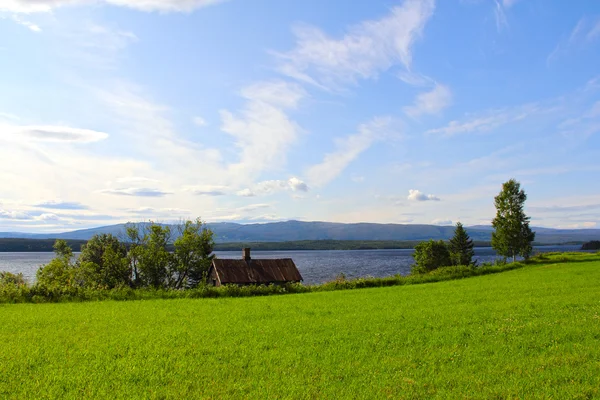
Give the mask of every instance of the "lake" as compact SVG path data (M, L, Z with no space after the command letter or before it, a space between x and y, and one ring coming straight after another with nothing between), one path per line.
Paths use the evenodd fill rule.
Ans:
M412 249L401 249L397 250L357 250L281 251L252 251L252 258L292 258L296 264L304 279L304 284L317 284L332 280L342 273L349 279L361 277L384 277L398 274L407 275L413 262ZM35 278L35 273L40 266L49 262L53 257L54 253L0 253L0 271L8 271L14 273L22 273L31 283ZM479 263L492 261L499 258L491 248L475 248L475 258ZM576 251L580 249L580 245L563 245L559 246L536 246L534 252L566 251ZM218 251L214 253L220 258L236 258L241 257L241 251Z

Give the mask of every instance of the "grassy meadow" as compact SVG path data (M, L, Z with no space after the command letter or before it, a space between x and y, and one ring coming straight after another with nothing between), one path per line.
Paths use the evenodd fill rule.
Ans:
M474 398L600 398L600 255L572 255L569 262L561 262L563 256L552 256L545 262L497 274L427 284L340 291L332 291L264 297L122 301L46 304L0 304L0 398Z

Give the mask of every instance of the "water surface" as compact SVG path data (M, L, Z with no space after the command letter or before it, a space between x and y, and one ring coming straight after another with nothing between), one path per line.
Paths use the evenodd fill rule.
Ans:
M277 251L252 251L252 258L292 258L296 264L304 279L304 284L314 284L321 283L335 279L340 274L344 274L347 278L368 277L384 277L398 274L407 275L413 262L412 254L414 250L410 249L400 249L398 250L335 250ZM0 271L8 271L14 273L22 273L31 283L35 278L35 274L38 268L47 263L54 257L54 253L14 253L0 253ZM475 258L479 263L492 261L499 258L491 248L475 248ZM577 245L564 245L562 246L543 246L535 247L535 251L539 252L558 251L575 251L581 248ZM216 256L222 258L236 258L241 257L241 251L216 251Z

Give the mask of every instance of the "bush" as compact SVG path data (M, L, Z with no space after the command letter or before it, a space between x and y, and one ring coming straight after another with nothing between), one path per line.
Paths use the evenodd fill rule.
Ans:
M413 257L416 263L412 268L412 273L417 274L429 272L441 267L448 266L452 264L449 251L445 243L439 239L439 241L429 240L429 241L420 243L415 247L415 251Z
M5 271L0 271L0 286L10 285L19 286L25 286L27 283L22 273L15 274Z

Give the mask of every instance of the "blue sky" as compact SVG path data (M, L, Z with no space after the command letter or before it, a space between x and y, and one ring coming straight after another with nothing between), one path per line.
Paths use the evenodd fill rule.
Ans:
M591 1L502 0L304 1L243 0L0 0L0 231L61 231L136 220L168 221L199 216L208 221L266 222L291 219L348 222L489 224L494 215L493 199L504 181L516 177L528 194L527 211L536 227L600 228L600 55L600 3Z

